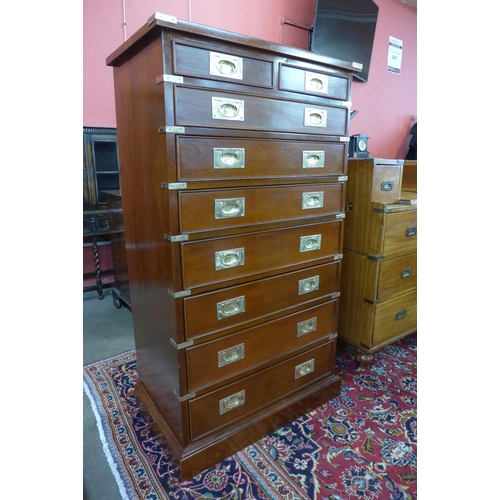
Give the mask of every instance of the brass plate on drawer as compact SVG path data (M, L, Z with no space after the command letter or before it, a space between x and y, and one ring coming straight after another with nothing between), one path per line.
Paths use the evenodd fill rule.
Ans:
M243 61L241 57L218 53L214 52L210 52L210 74L221 77L241 80L243 77Z

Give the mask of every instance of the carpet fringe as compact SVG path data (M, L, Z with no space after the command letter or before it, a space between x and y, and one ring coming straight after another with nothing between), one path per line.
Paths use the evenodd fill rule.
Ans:
M95 418L104 453L108 462L108 464L116 481L118 488L123 500L132 500L128 494L124 483L118 469L118 466L112 455L109 444L106 438L101 416L98 410L97 405L93 397L90 389L86 381L84 379L84 389L86 394L89 399Z

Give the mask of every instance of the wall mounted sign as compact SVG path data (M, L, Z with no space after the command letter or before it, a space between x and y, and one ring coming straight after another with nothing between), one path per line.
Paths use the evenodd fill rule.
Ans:
M388 59L388 65L387 69L391 72L397 74L401 74L401 63L402 57L403 41L390 36L389 38Z

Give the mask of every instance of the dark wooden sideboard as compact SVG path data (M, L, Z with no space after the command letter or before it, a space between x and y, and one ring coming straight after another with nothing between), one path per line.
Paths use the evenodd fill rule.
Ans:
M105 192L106 196L109 216L111 244L113 260L114 276L114 281L112 291L114 304L118 309L124 305L130 310L131 306L130 291L126 255L125 237L123 223L122 196L119 190Z
M139 379L134 390L147 416L151 417L181 466L181 477L185 480L338 395L341 381L335 369L345 205L345 187L353 65L304 51L187 22L158 13L106 60L114 75L124 228Z
M92 248L94 265L92 271L85 272L85 249L84 253L84 292L96 290L99 298L103 299L103 289L114 285L114 270L111 266L111 259L105 259L110 261L110 265L103 267L104 257L110 256L111 240L111 231L105 191L109 189L119 189L119 169L116 127L83 127L83 246Z

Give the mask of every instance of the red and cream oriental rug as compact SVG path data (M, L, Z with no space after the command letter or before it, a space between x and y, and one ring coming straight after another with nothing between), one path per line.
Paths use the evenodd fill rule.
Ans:
M415 333L379 351L371 365L361 370L354 358L354 349L339 340L337 352L337 369L342 378L341 395L189 480L180 482L170 454L159 445L137 407L134 392L134 383L137 379L135 350L84 366L84 388L91 402L108 462L115 476L123 499L132 500L200 499L255 500L272 499L303 500L307 499L324 500L417 500L417 337Z

